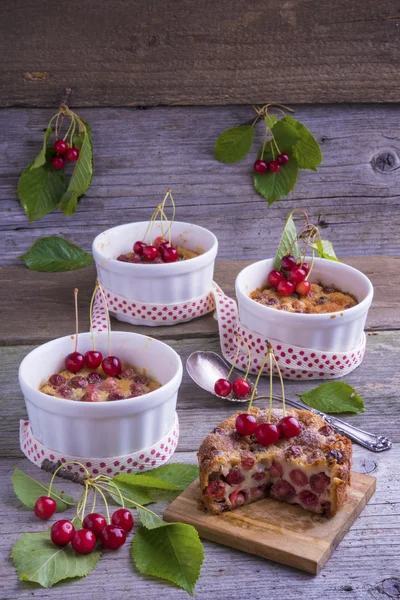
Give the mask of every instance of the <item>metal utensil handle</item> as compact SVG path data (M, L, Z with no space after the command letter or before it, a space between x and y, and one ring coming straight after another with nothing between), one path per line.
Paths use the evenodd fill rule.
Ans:
M324 413L315 409L311 408L300 402L286 397L286 404L301 410L308 410L318 415L328 423L338 432L348 437L352 440L364 447L374 452L380 452L388 450L392 447L392 440L385 436L372 434L352 425L351 425L336 417ZM267 398L266 396L257 396L257 400ZM281 401L281 397L273 396L273 399Z

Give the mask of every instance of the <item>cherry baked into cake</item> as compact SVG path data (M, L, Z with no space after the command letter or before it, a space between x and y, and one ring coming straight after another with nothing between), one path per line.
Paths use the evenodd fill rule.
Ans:
M240 435L235 427L240 412L225 420L208 435L201 444L198 454L200 473L201 499L203 504L210 512L217 514L266 497L270 497L291 504L296 504L315 513L334 516L345 502L351 477L352 445L350 440L334 431L321 417L307 410L289 410L284 418L293 417L298 421L299 429L296 437L282 437L273 444L268 446L260 444L254 435ZM251 408L248 414L256 419L258 427L268 422L268 411ZM270 423L278 426L283 416L282 410L272 410Z

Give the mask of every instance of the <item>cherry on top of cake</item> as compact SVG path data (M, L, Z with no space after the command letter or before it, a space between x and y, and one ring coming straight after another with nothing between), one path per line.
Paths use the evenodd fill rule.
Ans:
M315 255L325 259L339 262L336 256L331 243L322 239L318 227L310 222L307 214L301 209L296 209L288 215L274 262L274 269L269 272L265 285L251 292L250 297L255 301L268 307L290 312L310 314L327 313L339 311L353 307L358 303L355 297L334 287L310 282L314 263ZM293 217L296 212L301 212L304 221L297 230ZM311 264L305 259L310 250L312 255Z
M120 254L117 258L117 261L134 264L157 264L172 263L197 257L201 252L199 249L195 250L188 249L172 241L171 230L175 217L176 209L174 200L172 196L172 190L168 189L163 201L157 206L153 213L146 231L142 239L133 241L132 251ZM153 228L158 217L160 220L160 228L162 234L153 238ZM165 206L168 199L170 199L172 207L172 216L169 221L165 212Z

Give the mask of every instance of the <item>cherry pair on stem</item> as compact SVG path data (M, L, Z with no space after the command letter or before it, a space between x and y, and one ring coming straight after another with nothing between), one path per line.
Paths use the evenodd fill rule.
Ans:
M171 237L171 229L175 216L176 210L171 188L169 188L161 204L158 205L153 213L143 239L135 242L133 248L133 252L140 257L147 261L152 262L159 258L161 262L169 263L176 262L179 258L178 252L172 244ZM169 222L165 213L165 205L168 197L171 201L173 212L165 233L163 229L163 218L167 224ZM158 216L160 216L161 235L156 237L153 244L153 232L154 224ZM148 233L150 236L150 244L145 243Z
M247 397L251 392L251 386L247 379L248 379L251 361L250 354L250 350L248 345L236 331L235 335L237 339L237 348L235 357L230 370L226 378L221 378L216 381L214 385L214 390L217 395L224 398L228 397L233 392L236 397L243 398ZM231 384L230 379L237 362L240 348L243 343L246 346L248 355L248 363L246 373L244 378L236 378Z
M78 289L74 289L75 307L75 323L76 327L75 348L74 352L68 354L65 360L65 368L74 373L76 373L86 366L91 369L97 369L101 365L105 374L109 376L114 377L120 374L122 369L122 364L119 358L111 355L111 344L110 337L111 327L106 298L99 281L97 281L92 297L90 305L90 327L92 338L92 350L87 351L84 355L78 352L78 305L77 303ZM92 323L92 316L94 299L98 289L102 296L107 315L108 335L108 354L110 355L103 359L101 352L95 350L95 346Z

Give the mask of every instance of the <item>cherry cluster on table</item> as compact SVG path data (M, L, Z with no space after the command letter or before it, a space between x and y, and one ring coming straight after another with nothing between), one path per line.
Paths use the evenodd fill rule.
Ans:
M178 261L179 257L177 249L162 237L160 236L155 238L154 243L149 245L142 241L136 241L133 246L133 253L122 254L116 259L122 262L137 263L150 263L154 264L171 263Z
M72 162L76 162L79 157L80 148L76 147L70 147L68 143L64 140L57 140L53 146L54 150L56 153L51 159L51 165L56 169L62 169L65 167L66 161Z
M268 282L271 286L276 288L279 294L283 296L289 296L295 292L302 296L306 296L309 292L311 287L310 281L305 280L310 270L310 265L305 262L297 262L295 258L290 255L286 255L281 260L281 270L272 270L268 276Z
M125 508L120 508L114 512L111 518L111 523L107 524L106 519L100 513L93 513L89 514L84 518L81 529L76 530L72 521L64 519L56 521L51 528L51 540L56 546L65 547L70 543L75 551L80 554L88 554L94 550L98 540L105 549L116 550L125 543L127 535L132 529L134 525L134 520L130 511ZM37 517L46 520L52 517L56 511L57 505L55 500L49 496L40 496L35 504L34 512Z
M268 162L261 159L255 161L253 169L255 173L263 174L269 171L273 173L279 172L280 168L288 163L290 160L289 156L285 153L281 153L277 158L273 160Z

